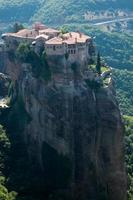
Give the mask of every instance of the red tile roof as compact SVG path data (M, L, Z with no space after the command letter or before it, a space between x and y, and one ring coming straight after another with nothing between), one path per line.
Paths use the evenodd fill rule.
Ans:
M35 38L38 34L35 30L23 29L21 30L16 33L7 33L7 36L22 37L23 38Z
M45 42L45 44L50 44L48 45L52 44L51 45L55 44L59 45L63 43L63 42L62 38L58 37L55 37Z
M87 40L92 38L90 37L89 36L82 33L74 32L70 32L63 35L63 36L67 38L67 40L72 39L76 39L76 42L79 43L85 43L86 41Z
M52 45L56 44L54 45L58 44L62 44L65 43L69 45L69 44L84 43L87 41L85 40L92 39L90 37L84 34L79 33L75 32L72 32L65 34L59 37L55 37L47 41L46 40L46 44L52 44L50 45L54 44Z
M47 28L39 31L40 35L42 33L60 33L60 31L52 28Z

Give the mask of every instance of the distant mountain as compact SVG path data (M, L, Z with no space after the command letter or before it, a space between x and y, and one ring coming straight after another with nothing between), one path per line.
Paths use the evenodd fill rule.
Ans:
M128 10L133 10L133 5L130 0L77 0L61 0L63 1L57 0L35 0L37 1L31 0L14 0L10 1L6 0L0 0L0 21L3 22L8 22L19 21L24 22L40 20L45 22L46 23L54 23L54 24L67 22L71 21L75 22L75 21L79 22L84 20L84 14L89 11L107 10L120 9Z

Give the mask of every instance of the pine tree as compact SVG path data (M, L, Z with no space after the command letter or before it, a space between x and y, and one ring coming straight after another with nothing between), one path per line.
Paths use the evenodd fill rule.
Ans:
M97 58L96 70L99 75L101 74L101 60L100 53L98 51Z
M24 29L24 26L21 24L16 22L13 26L12 29L13 32L16 33L20 30Z

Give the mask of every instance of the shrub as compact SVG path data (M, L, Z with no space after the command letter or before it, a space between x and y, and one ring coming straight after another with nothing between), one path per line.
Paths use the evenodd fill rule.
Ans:
M27 62L29 58L28 59L30 52L30 48L28 44L26 43L20 43L16 51L16 55L19 60L23 62Z
M44 79L45 81L49 81L51 78L51 72L46 58L46 54L44 51L41 56L38 56L29 45L25 43L21 43L18 47L16 53L17 56L21 62L25 62L31 64L32 68L32 70L34 77L39 78L39 77Z

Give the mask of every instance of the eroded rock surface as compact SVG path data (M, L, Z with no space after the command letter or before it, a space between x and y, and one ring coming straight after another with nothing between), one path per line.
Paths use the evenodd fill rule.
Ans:
M61 69L61 70L52 77L61 77L61 81L60 83L54 78L47 82L41 79L33 77L29 64L14 64L8 60L6 68L8 74L14 82L16 93L20 98L21 95L25 110L30 118L29 122L25 125L23 133L30 160L37 163L40 167L46 188L52 188L51 191L58 194L60 192L67 193L68 199L79 200L126 200L126 177L124 163L123 140L124 131L119 109L115 96L115 91L112 82L107 88L101 87L97 89L89 87L81 73L80 76L75 76L70 68L69 71L72 79L66 81L66 77L67 71ZM14 72L17 65L17 73ZM48 199L52 198L51 195Z

